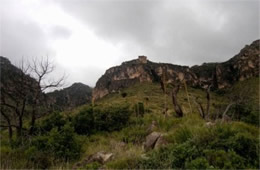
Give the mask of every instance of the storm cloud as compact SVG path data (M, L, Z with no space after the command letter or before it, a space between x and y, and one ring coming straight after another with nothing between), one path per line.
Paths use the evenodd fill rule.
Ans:
M41 0L37 1L29 0L1 0L1 41L0 54L9 58L13 61L17 61L23 56L27 57L48 55L52 57L57 63L59 69L65 70L69 75L68 82L80 81L87 84L94 86L97 80L105 71L109 67L117 65L126 60L137 58L138 55L146 55L151 61L172 63L186 65L200 64L204 62L219 62L227 60L232 57L237 53L246 45L259 38L259 0L214 0L210 1L202 0L111 0Z

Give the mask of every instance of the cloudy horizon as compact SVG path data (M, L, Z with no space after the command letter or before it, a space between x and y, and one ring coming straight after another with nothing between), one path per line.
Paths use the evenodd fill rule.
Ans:
M35 57L49 56L57 66L57 76L64 72L68 75L67 83L81 82L94 87L97 80L109 68L125 61L134 59L141 55L147 56L149 60L156 62L164 62L191 66L201 64L205 62L223 62L234 56L246 45L259 38L259 8L260 2L256 0L215 0L209 1L201 0L99 0L1 0L0 27L0 55L9 58L13 64L18 63L23 57L29 59Z

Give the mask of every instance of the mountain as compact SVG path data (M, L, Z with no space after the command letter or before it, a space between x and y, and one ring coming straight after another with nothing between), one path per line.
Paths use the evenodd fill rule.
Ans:
M11 63L7 58L0 56L0 76L1 80L0 82L1 88L1 92L2 96L5 94L10 96L11 95L13 96L22 95L21 92L25 93L24 96L28 94L33 93L32 91L37 88L40 88L37 83L35 79L31 78L29 74L25 74L22 70ZM65 88L61 90L57 90L51 93L43 94L44 98L47 99L49 105L53 106L54 109L62 110L66 109L70 109L80 105L88 103L91 101L92 91L91 87L81 83L74 83L71 87Z
M260 49L259 51L260 40L257 40L253 42L252 41L251 45L246 45L239 53L229 60L225 62L221 63L204 63L203 65L199 66L195 66L191 67L192 72L194 72L197 76L198 77L200 82L213 82L216 87L217 88L221 89L222 88L228 87L232 85L236 82L238 81L242 81L249 78L259 76L259 59Z
M15 66L6 58L2 56L0 56L0 78L1 96L1 100L5 98L5 100L12 99L11 101L16 100L27 97L26 98L28 99L32 97L32 94L40 88L38 85L36 80L31 77L28 73L25 72L26 68L19 68Z
M239 53L229 60L225 62L221 63L205 63L200 66L196 66L190 67L164 63L155 63L148 60L146 56L141 56L137 59L125 62L124 62L119 66L113 67L107 70L103 76L97 81L96 86L93 91L93 99L98 99L108 94L119 91L124 88L131 86L136 83L149 82L159 82L164 73L168 82L176 82L183 78L187 83L189 85L204 88L211 84L218 89L229 87L233 84L238 81L242 81L251 77L259 76L259 53L260 55L259 46L259 40L255 40L251 45L246 45Z
M70 87L62 89L63 90L56 90L53 92L47 93L48 99L50 104L53 105L54 108L61 110L65 109L69 109L91 102L92 94L92 88L82 83L75 83L70 86Z

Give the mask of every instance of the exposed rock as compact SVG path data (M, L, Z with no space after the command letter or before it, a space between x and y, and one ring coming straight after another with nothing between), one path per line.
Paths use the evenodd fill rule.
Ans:
M152 132L157 128L157 122L156 121L152 121L151 125L150 125L146 131L146 132L150 134Z
M221 63L204 63L203 65L199 66L194 66L190 69L198 76L200 80L200 86L204 86L206 84L213 83L215 88L221 89L227 87L229 87L237 81L242 81L247 79L251 77L254 77L259 76L259 59L260 49L259 51L260 40L256 40L250 45L246 45L239 53L229 60L225 62Z
M160 147L164 145L167 145L168 143L166 139L165 139L163 135L161 135L157 141L154 147L154 149L158 149Z
M102 164L103 164L113 159L114 155L113 153L108 153L101 151L93 155L88 158L88 163L94 162L98 162Z
M206 122L206 126L209 127L211 127L215 125L215 123L211 122Z
M85 166L90 163L95 162L97 162L101 164L105 164L106 162L110 161L114 158L114 154L112 153L108 153L103 151L99 151L101 152L98 152L94 154L87 157L87 158L80 162L78 162L74 164L72 169L77 169Z
M255 76L259 76L259 56L260 52L259 47L260 41L256 40L250 45L245 46L239 53L229 60L225 62L221 63L205 63L200 66L194 66L190 68L189 67L163 63L155 63L148 60L146 56L139 56L139 58L135 60L124 62L119 66L113 67L107 70L103 76L97 81L96 86L93 91L93 99L95 100L113 92L117 92L124 88L131 86L136 83L149 82L159 82L164 71L166 74L167 82L170 83L179 82L177 81L185 80L188 85L192 86L196 86L202 88L207 88L211 84L213 84L214 89L218 89L225 88L230 86L237 81L242 81Z
M144 56L140 56L139 59L134 60L122 63L122 65L110 68L105 73L101 78L97 81L96 86L93 91L93 99L98 99L110 93L120 91L120 89L131 86L137 83L148 82L159 82L160 78L163 73L165 69L168 82L172 82L179 81L179 73L182 73L184 78L186 82L192 84L196 83L196 75L189 71L189 67L163 63L155 63L150 61Z
M146 139L145 144L144 142L144 147L145 151L147 151L153 149L154 149L154 148L156 144L156 143L162 134L158 132L153 132L147 136Z

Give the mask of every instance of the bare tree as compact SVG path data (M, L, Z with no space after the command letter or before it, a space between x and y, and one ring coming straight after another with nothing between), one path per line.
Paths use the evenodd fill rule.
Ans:
M163 90L164 98L164 108L163 112L165 118L167 115L168 108L167 103L167 89L166 74L166 70L164 67L163 70L162 76L160 81L162 92Z
M29 87L30 87L32 82L33 82L33 79L28 76L27 74L29 70L29 65L25 66L24 59L21 64L20 69L18 69L12 66L6 66L8 67L5 69L1 69L1 98L0 102L1 108L1 115L4 119L4 121L1 121L1 127L7 127L9 132L9 137L10 141L12 140L13 132L13 128L16 128L18 138L22 135L23 127L23 120L26 110L26 106L31 95ZM5 67L7 67L3 65L2 65L0 66Z
M202 103L197 96L194 100L194 101L197 106L198 110L200 114L203 119L207 119L210 113L209 114L210 110L210 100L211 102L210 90L212 86L213 85L209 85L206 90L206 97L207 101L206 108L205 110Z
M48 57L39 59L34 59L32 63L30 65L31 76L37 81L36 86L37 86L34 91L32 101L31 123L30 124L31 126L29 132L30 135L33 134L35 127L35 122L37 118L41 117L44 113L40 113L40 107L41 109L43 103L41 101L46 102L45 98L44 97L44 92L49 89L61 87L64 83L65 77L65 75L55 80L46 79L48 78L48 76L56 69L52 61L51 63ZM45 114L49 112L45 110ZM31 87L32 89L35 87Z
M55 88L60 87L63 83L65 78L64 74L62 77L55 80L48 80L47 77L53 72L55 67L52 62L50 62L48 57L40 59L34 59L31 64L27 63L27 65L23 59L19 69L10 64L9 66L1 65L1 67L6 67L1 69L1 98L0 103L1 107L0 112L2 117L0 127L8 128L10 141L12 140L13 132L13 128L15 128L17 132L17 137L20 138L26 129L23 127L25 115L31 117L29 132L29 134L33 134L34 130L35 124L36 119L49 112L49 108L48 108L46 103L44 91L50 88Z
M173 87L171 95L172 95L172 100L174 107L174 109L178 117L183 117L183 112L181 107L178 102L177 97L177 95L179 91L180 86L178 83L178 85Z

